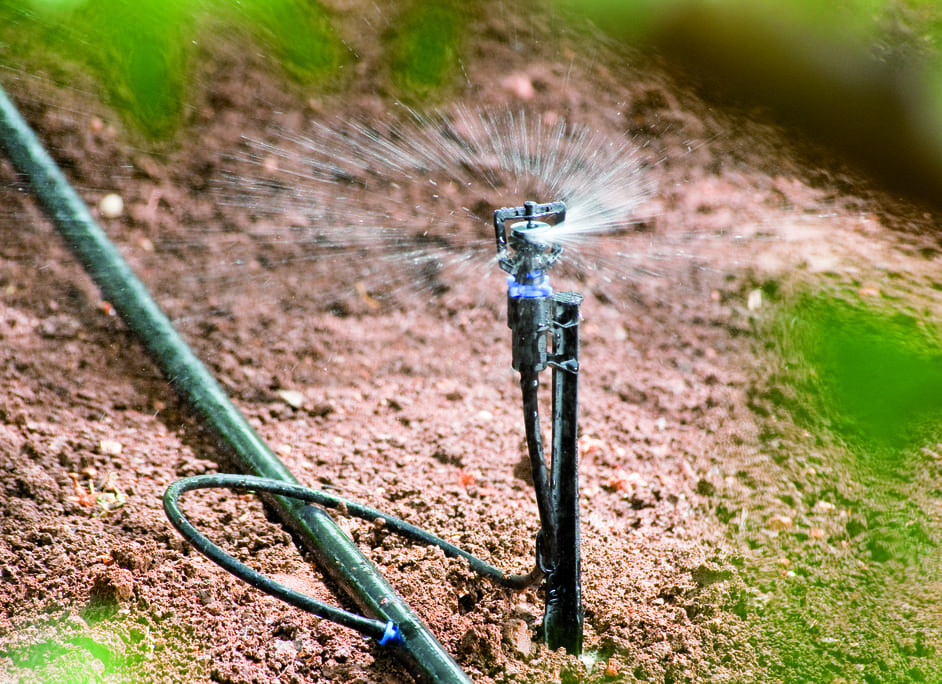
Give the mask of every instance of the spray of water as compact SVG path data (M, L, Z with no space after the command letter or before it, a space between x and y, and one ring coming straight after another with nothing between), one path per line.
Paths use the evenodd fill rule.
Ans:
M290 240L298 251L285 259L355 267L349 278L367 285L370 292L407 285L442 293L461 275L479 276L494 272L493 210L501 206L522 204L525 200L567 202L567 221L540 231L539 239L565 245L570 269L588 268L580 257L595 237L622 233L639 220L638 209L649 193L639 152L629 139L568 122L551 113L460 109L428 115L404 110L389 118L316 121L301 133L277 131L267 140L246 140L242 150L231 159L232 169L217 189L219 203L255 216L254 232L271 240Z

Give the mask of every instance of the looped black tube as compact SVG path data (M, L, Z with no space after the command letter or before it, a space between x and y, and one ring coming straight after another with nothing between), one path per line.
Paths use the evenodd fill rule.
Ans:
M401 639L398 628L394 623L373 620L314 599L278 583L247 566L222 550L201 533L184 517L179 505L179 498L183 493L198 489L220 488L276 495L342 511L351 516L370 521L381 521L385 528L408 539L441 548L447 556L464 558L475 572L509 588L520 590L537 582L543 575L539 565L526 575L507 575L477 557L422 529L379 510L323 491L269 478L231 474L211 474L186 478L170 484L163 497L164 509L171 523L198 551L224 569L255 587L293 606L357 631L368 637L377 639L380 645L397 644Z

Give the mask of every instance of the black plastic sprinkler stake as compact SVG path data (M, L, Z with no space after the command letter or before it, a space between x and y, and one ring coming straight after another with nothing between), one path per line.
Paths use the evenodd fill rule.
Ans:
M553 369L553 406L551 482L553 508L556 518L555 558L547 578L544 627L547 641L551 648L565 647L569 653L582 654L583 614L581 590L581 553L577 438L579 323L579 306L584 298L576 292L565 292L554 295L554 354L550 364Z
M583 636L583 610L581 596L581 564L578 487L577 420L578 340L579 306L583 298L576 292L553 293L545 272L557 262L561 254L561 246L542 240L542 234L550 228L549 219L557 225L565 220L566 206L561 202L542 204L527 202L524 207L497 209L494 219L499 267L508 273L508 324L512 332L512 366L520 375L527 443L541 526L537 547L538 564L546 575L546 607L543 626L546 642L552 650L563 646L570 654L581 655ZM538 403L539 375L547 366L553 367L552 438L551 466L548 475L539 423Z
M220 444L245 472L292 485L297 481L241 415L206 368L190 350L84 205L4 92L0 88L0 145L18 173L28 180L39 204L90 276L177 391L216 434ZM470 684L470 680L403 600L323 509L294 498L274 496L271 501L286 524L296 531L312 551L321 569L349 593L362 610L382 626L384 634L390 622L398 631L398 637L388 641L418 681L448 684ZM377 624L363 624L367 633L375 633Z

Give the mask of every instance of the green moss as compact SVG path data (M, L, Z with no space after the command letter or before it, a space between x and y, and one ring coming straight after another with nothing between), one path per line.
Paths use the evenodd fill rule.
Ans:
M157 140L169 138L179 126L191 83L191 62L202 31L211 19L246 28L270 51L292 77L305 83L321 83L334 74L347 53L332 28L327 11L314 0L257 0L236 4L213 0L35 0L32 5L0 1L0 64L44 72L68 85L78 73L89 73L99 88L103 100L146 137Z
M834 429L845 440L866 443L868 450L881 452L905 450L937 433L942 422L942 350L936 325L906 313L851 303L841 298L822 294L814 296L806 295L780 311L770 332L782 356L790 366L787 375L795 390L793 402L805 419Z
M465 16L454 3L447 0L433 0L428 2L416 2L401 15L389 40L390 58L393 83L403 94L406 99L423 99L433 96L451 83L460 65L460 46L465 24Z
M347 58L348 52L334 30L327 10L319 3L308 0L249 0L238 5L242 15L241 21L247 24L265 46L272 52L289 75L297 81L308 84L320 84L334 76L337 70ZM222 3L220 9L227 5Z

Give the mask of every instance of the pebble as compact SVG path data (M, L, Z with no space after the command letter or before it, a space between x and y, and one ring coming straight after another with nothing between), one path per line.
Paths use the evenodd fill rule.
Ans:
M751 311L758 311L762 306L763 302L762 289L754 289L749 293L747 301L747 308Z
M618 676L618 663L614 658L610 658L606 663L604 671L604 675L609 678Z
M279 390L278 395L286 404L295 409L299 408L304 404L305 396L302 392L294 390Z
M92 598L101 601L119 603L127 601L132 597L134 589L134 582L132 573L127 570L112 567L94 578L90 594Z
M124 211L124 202L121 196L116 193L109 193L101 199L98 206L100 214L104 217L111 219L116 218L122 215Z
M770 517L767 523L768 530L776 531L782 531L790 529L794 525L792 520L789 516L779 515Z
M122 443L115 440L101 440L99 444L100 452L104 455L117 456L121 454L123 450L123 446Z
M530 78L525 73L516 73L505 77L501 82L502 86L516 96L524 100L529 100L533 98L535 94L535 89Z
M525 620L519 618L511 617L505 623L502 632L502 639L505 645L507 645L512 654L517 657L524 658L530 655L532 648L532 640L530 630Z

